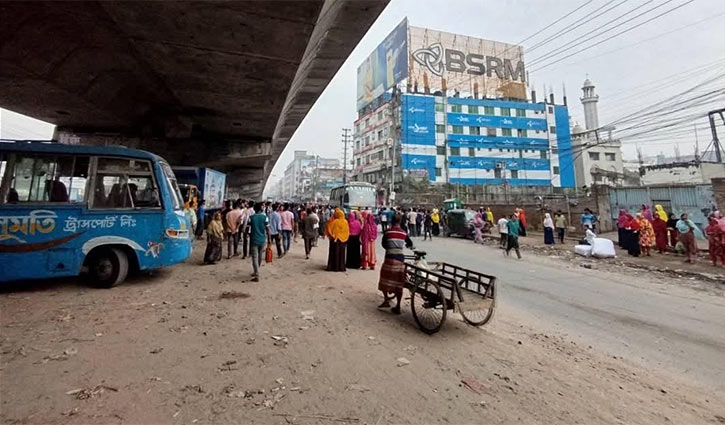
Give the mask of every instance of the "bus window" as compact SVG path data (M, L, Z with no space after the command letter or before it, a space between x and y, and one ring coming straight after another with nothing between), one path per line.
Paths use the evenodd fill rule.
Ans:
M146 208L160 208L160 197L151 172L151 167L148 161L117 158L98 158L96 175L94 177L94 190L90 208L95 209L111 208L115 209Z
M89 157L57 156L46 156L33 154L23 155L15 155L11 154L6 162L3 178L3 192L8 194L1 200L6 203L43 202L63 203L72 202L82 202L84 194L89 161ZM7 191L4 189L7 184ZM75 198L70 196L75 194Z
M175 175L172 170L170 166L164 162L161 162L160 165L165 175L166 179L169 189L170 195L172 199L174 210L181 210L183 203L183 198L180 192Z

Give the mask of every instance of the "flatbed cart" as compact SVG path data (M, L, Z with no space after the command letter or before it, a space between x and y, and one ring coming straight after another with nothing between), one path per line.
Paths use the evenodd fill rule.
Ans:
M446 319L448 310L453 310L461 314L466 323L472 326L481 326L487 323L493 316L496 303L496 291L495 287L496 277L477 272L443 262L437 262L427 263L425 259L426 251L414 251L414 255L405 257L405 286L411 294L411 308L415 321L423 332L430 334L438 332L441 328Z

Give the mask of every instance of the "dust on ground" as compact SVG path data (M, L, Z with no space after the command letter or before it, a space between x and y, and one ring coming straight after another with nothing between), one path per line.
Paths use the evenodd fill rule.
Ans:
M327 244L323 241L306 262L297 243L287 257L262 267L262 283L252 283L250 262L235 257L212 266L200 266L203 247L199 242L187 263L147 276L141 276L110 290L90 289L76 279L16 285L4 288L0 298L0 421L4 423L56 424L107 423L354 423L573 423L725 423L725 396L691 381L648 370L555 335L544 334L519 323L514 317L497 315L490 324L480 329L468 326L451 314L440 333L430 336L419 331L406 304L400 317L378 309L377 271L324 272Z

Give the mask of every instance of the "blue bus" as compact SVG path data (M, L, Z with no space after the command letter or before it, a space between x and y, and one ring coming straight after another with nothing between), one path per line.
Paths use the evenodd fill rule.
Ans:
M0 281L74 276L86 271L93 284L100 287L111 287L123 281L130 271L155 269L181 262L190 256L192 248L190 224L184 214L182 199L171 167L161 158L148 152L118 147L69 146L53 142L0 141Z

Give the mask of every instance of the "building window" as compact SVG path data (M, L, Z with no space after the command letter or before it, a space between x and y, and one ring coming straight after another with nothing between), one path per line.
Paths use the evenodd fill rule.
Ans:
M557 155L558 153L558 148L552 148L552 153L553 155Z
M553 173L554 175L558 175L560 174L560 170L559 166L554 166L553 169Z
M451 156L460 156L460 148L458 147L452 147L450 148Z
M616 159L616 154L614 153L605 153L605 159L608 161L615 161Z
M598 152L589 152L589 159L591 160L595 160L595 161L600 159L600 153Z
M445 126L441 124L436 124L436 133L445 133Z
M469 134L472 135L480 135L480 128L478 127L469 127Z
M500 108L502 117L503 116L511 116L511 112L510 108Z
M554 111L552 106L549 106L548 108L548 112L551 114L553 114Z
M355 143L355 149L358 150L360 149L360 140L357 140Z
M435 168L435 175L436 177L440 177L442 176L442 172L441 168Z
M485 106L484 109L484 114L487 115L495 115L495 108L490 106Z
M370 123L370 119L369 118L365 120L365 127L368 127Z
M486 133L487 136L490 137L496 137L497 133L495 128L487 128Z
M444 112L444 107L443 103L435 103L435 112Z
M502 173L500 168L496 168L495 170L494 168L494 177L500 179L502 177Z
M468 113L471 114L478 114L479 112L478 106L474 105L468 105Z
M502 136L507 137L508 137L512 136L512 130L508 128L503 128L502 131Z
M381 130L380 129L377 133L377 138L378 140L382 140L383 138L383 131Z
M356 161L356 165L359 166L361 165L361 158L358 157Z
M473 148L469 148L469 157L475 157L475 149Z
M547 159L548 155L546 151L541 151L540 154L540 158L543 159Z
M382 121L383 119L383 112L382 110L377 113L377 119L378 121Z
M518 177L518 170L511 170L511 178L513 179L517 179Z
M488 148L488 151L491 152L494 150L492 148Z
M462 113L462 105L458 105L454 104L455 105L451 105L451 112L458 113Z
M452 128L452 133L455 134L463 134L463 126L453 125Z
M445 155L446 153L446 151L445 146L438 146L436 147L437 155Z
M517 136L520 137L528 137L528 133L526 129L518 129L517 132Z
M519 117L526 117L526 110L517 108L516 111L516 116Z
M554 126L550 126L550 134L556 134L556 127Z

